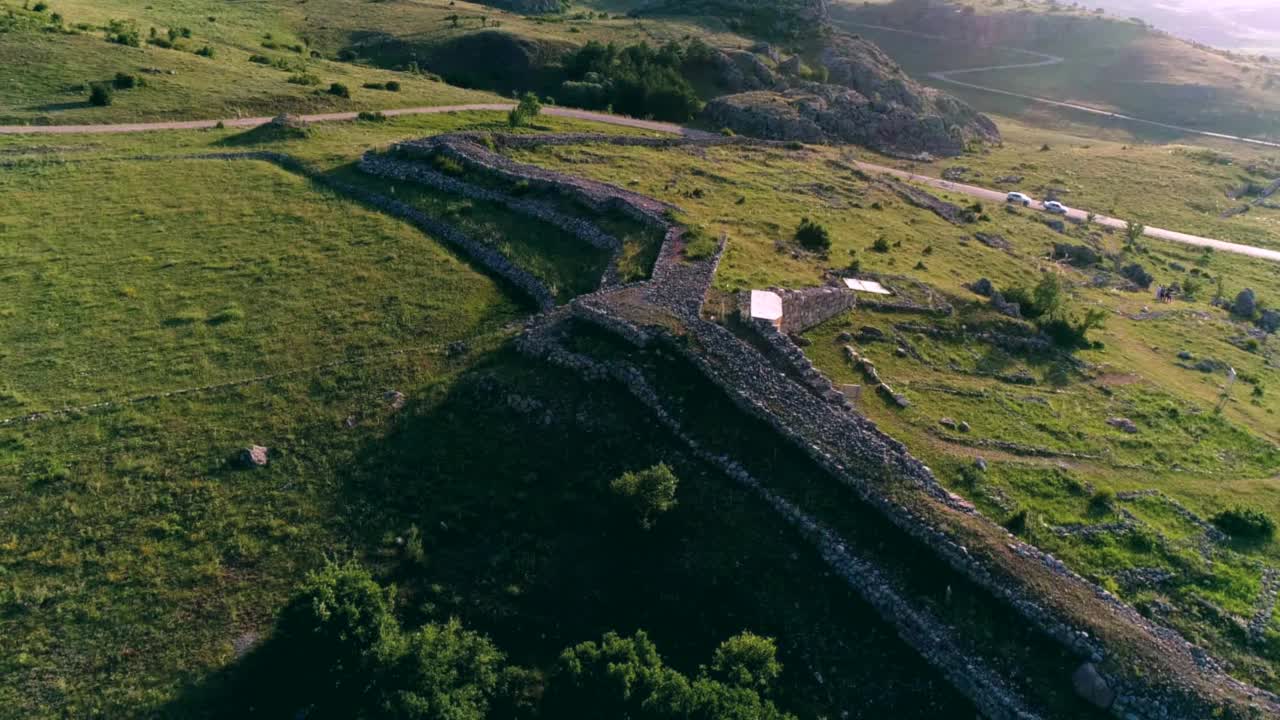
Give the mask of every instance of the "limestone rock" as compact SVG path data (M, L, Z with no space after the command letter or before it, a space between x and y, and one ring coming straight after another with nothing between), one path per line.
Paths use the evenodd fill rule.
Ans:
M1093 663L1083 663L1072 675L1073 688L1078 696L1097 707L1104 710L1110 707L1115 699L1115 692L1110 688L1102 677Z
M269 449L255 444L243 449L240 454L240 461L243 466L250 468L266 466L269 462Z
M1106 419L1107 424L1129 434L1135 434L1139 432L1138 428L1134 422L1127 418L1114 417Z

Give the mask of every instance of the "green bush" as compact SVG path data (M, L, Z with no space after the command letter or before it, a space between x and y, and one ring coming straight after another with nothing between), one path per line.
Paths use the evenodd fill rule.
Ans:
M362 88L369 89L381 90L385 89L385 83L370 82L362 84Z
M807 218L802 219L795 233L795 238L800 245L808 250L818 252L827 252L831 246L830 234L826 227Z
M1234 538L1248 540L1265 540L1273 537L1275 530L1275 521L1265 514L1255 509L1239 507L1235 507L1223 511L1213 516L1212 521L1214 525L1227 534Z
M259 54L253 54L249 57L249 61L257 64L268 65L272 64L272 59L267 56Z
M392 92L399 92L401 89L401 82L393 80L385 83L385 90Z
M210 46L206 45L195 51L196 55L208 58L212 58L215 57L215 50Z
M508 124L513 128L525 126L541 113L542 104L535 93L527 92L521 97L519 104L508 114Z
M48 4L42 1L37 1L32 7L33 12L41 13L48 9Z
M650 468L636 472L628 472L610 482L610 489L632 508L639 519L641 526L647 529L652 527L658 515L669 511L677 505L675 497L679 481L667 465L661 463Z
M297 73L288 78L288 83L305 86L315 86L321 84L321 79L316 75L309 73Z
M369 122L385 122L388 118L380 111L361 111L358 115L358 120Z
M122 72L117 72L112 82L115 89L130 89L136 87L139 83L139 79L134 75Z
M878 237L872 244L871 249L876 252L882 253L886 253L890 252L891 247L888 241L883 237Z
M1089 501L1089 505L1090 509L1096 512L1102 512L1111 510L1114 506L1116 498L1115 491L1108 488L1103 488L1094 492Z
M1028 525L1028 510L1022 509L1004 521L1003 526L1012 533L1020 536L1025 535Z
M89 99L89 103L95 106L108 106L112 104L113 98L113 93L110 85L103 83L94 83L90 86Z
M327 92L332 95L343 98L350 98L350 92L348 88L345 84L334 82L330 86Z

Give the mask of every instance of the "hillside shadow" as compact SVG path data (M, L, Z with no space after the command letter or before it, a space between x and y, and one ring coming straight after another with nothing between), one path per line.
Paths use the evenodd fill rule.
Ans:
M56 112L89 108L94 106L87 100L69 101L64 102L50 103L22 108L26 111L37 112Z
M250 147L263 144L305 139L310 135L305 127L290 127L271 123L267 123L249 129L243 132L217 140L214 145L221 147Z
M815 709L816 688L806 668L810 659L841 665L841 687L822 687L826 706L857 701L869 708L909 719L936 717L939 706L967 705L819 561L765 506L685 455L630 397L503 351L485 359L450 385L417 391L403 410L363 418L362 423L386 423L339 473L332 517L380 581L397 585L400 617L408 627L455 618L492 638L513 664L550 669L563 648L614 631L624 634L646 629L670 666L693 674L719 642L745 629L779 638L783 662L795 668L783 701L799 710ZM309 678L297 677L295 650L263 629L267 639L227 666L188 688L159 714L164 717L291 717L307 704ZM608 488L612 477L661 462L669 464L681 480L677 506L647 531ZM815 640L826 632L859 639L856 662L835 644Z

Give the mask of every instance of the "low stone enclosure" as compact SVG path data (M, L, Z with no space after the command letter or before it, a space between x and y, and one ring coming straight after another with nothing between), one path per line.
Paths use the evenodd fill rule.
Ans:
M950 624L896 583L893 573L858 555L854 546L729 457L708 452L662 400L652 380L626 361L601 361L569 349L564 341L580 327L608 333L639 352L676 357L695 369L747 417L763 423L827 477L893 526L903 542L918 543L941 561L957 581L969 584L1073 660L1071 672L1037 681L1076 689L1081 717L1103 712L1127 720L1280 717L1280 699L1232 679L1212 658L1173 631L1150 622L1110 593L1078 576L1057 559L1016 538L949 491L905 448L848 407L818 371L801 366L784 331L762 332L766 343L794 363L789 371L722 326L701 318L701 310L722 253L694 262L682 256L684 229L675 222L674 206L621 188L512 161L497 152L498 148L556 144L604 143L664 147L731 144L782 145L729 138L650 138L589 135L506 135L454 134L397 144L392 153L409 159L441 154L473 170L513 184L519 183L564 196L596 211L618 211L663 232L664 241L650 280L621 286L603 277L600 289L558 308L533 285L526 286L504 258L489 258L481 247L475 251L402 204L385 199L365 198L445 239L535 297L545 312L532 320L517 343L521 352L572 369L590 381L621 383L693 452L756 494L810 540L831 569L899 629L900 636L933 664L989 718L1038 718L1022 687L995 672L985 659L966 654L966 628ZM552 207L401 166L399 159L369 154L361 166L368 171L466 195L472 193L568 231L595 247L611 247L611 238L589 222L558 214ZM846 300L813 292L823 306L840 307ZM797 328L809 321L803 309L795 313ZM1268 576L1268 590L1280 585L1275 574ZM820 319L830 308L812 312Z

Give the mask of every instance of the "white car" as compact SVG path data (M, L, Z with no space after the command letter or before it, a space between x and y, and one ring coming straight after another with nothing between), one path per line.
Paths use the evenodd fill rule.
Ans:
M1020 192L1010 192L1007 197L1007 202L1012 203L1017 203L1022 205L1025 207L1029 207L1033 202L1032 198Z
M1044 210L1053 214L1067 215L1069 210L1065 205L1057 201L1048 201L1044 203Z

